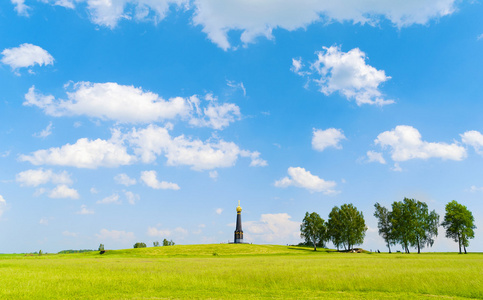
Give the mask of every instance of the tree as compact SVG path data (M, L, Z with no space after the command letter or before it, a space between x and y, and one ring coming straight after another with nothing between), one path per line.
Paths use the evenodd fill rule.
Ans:
M167 241L169 240L165 239L163 241L163 246L171 246L176 244L172 241L173 240Z
M330 238L339 250L339 246L343 245L346 250L351 250L355 245L363 243L367 229L362 212L358 211L352 204L344 204L339 208L335 206L329 215L328 225L327 226Z
M390 222L391 213L387 208L382 206L378 203L377 203L373 206L375 206L375 211L374 216L378 219L378 223L379 235L381 235L386 243L387 246L389 250L389 253L391 253L391 249L390 246L395 244L393 237L391 220Z
M154 241L156 242L153 242L153 246L155 247L159 247L159 245L160 245L158 241Z
M104 251L104 244L100 244L98 250L99 251Z
M307 211L300 227L301 232L300 236L305 239L306 243L312 243L314 247L315 252L318 244L324 246L324 244L327 239L327 229L325 225L325 221L320 217L320 215L315 212L309 214Z
M133 247L136 248L145 248L146 246L146 244L142 242L139 242L135 243Z
M463 245L465 254L466 254L466 247L469 246L469 239L474 238L474 230L476 227L474 224L474 218L471 212L464 205L460 204L453 200L446 205L445 209L446 213L444 217L444 220L441 225L446 229L446 237L451 238L456 242L458 242L459 248L459 253L462 254L461 248Z
M414 199L404 198L404 201L394 202L392 205L392 211L390 215L390 221L392 225L393 238L402 245L406 253L409 253L409 246L417 247L419 254L421 249L426 246L432 246L434 242L434 237L438 235L439 216L435 211L429 212L427 204L423 202Z

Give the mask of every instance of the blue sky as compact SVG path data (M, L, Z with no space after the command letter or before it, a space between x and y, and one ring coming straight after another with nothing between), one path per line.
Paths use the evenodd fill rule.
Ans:
M13 0L0 3L0 234L1 252L59 251L65 249L96 249L101 242L109 249L130 248L136 242L152 243L167 238L181 244L226 242L233 239L237 200L242 202L245 240L255 243L284 244L300 242L299 225L306 212L316 211L326 220L332 207L351 202L363 212L369 229L362 248L385 250L384 241L378 235L373 206L376 201L386 206L407 197L424 201L443 218L445 204L455 199L472 210L478 228L468 250L483 251L483 175L483 83L483 4L477 1L434 0L422 1L294 1L284 0L259 2L200 0ZM424 251L457 251L457 244L445 237L442 226L434 246Z

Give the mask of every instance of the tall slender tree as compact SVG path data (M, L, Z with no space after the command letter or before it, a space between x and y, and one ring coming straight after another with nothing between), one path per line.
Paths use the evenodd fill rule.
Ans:
M469 239L474 238L474 230L476 227L474 224L474 218L471 212L467 208L467 207L453 200L447 204L445 208L446 212L442 225L446 230L446 237L451 238L458 243L459 249L459 253L462 254L461 247L463 246L465 254L467 253L465 248L469 246Z
M391 250L390 246L395 244L392 231L392 225L390 220L391 216L391 211L389 211L386 207L382 206L378 203L374 204L375 210L374 215L378 220L378 229L379 235L383 237L384 241L385 241L389 251L391 254Z
M306 243L312 243L316 252L318 244L324 246L325 242L327 239L327 228L324 220L320 216L320 215L313 211L310 215L307 211L305 216L300 227L301 237L304 238Z

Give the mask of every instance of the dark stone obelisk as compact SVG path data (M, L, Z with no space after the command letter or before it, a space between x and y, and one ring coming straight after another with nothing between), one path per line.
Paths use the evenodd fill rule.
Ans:
M234 233L234 243L243 243L243 234L241 217L241 213L242 209L240 206L240 200L236 209L237 213L236 229Z

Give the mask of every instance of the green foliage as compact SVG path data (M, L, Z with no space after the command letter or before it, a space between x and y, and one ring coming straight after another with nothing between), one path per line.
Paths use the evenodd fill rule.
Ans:
M466 249L469 245L469 239L474 238L474 230L476 227L474 224L474 218L471 212L467 208L466 206L460 204L453 200L447 204L445 208L446 212L444 219L441 225L446 229L446 237L451 238L456 242L458 242L459 248L459 253L461 253L461 246L463 246L466 255Z
M374 205L375 209L374 215L378 220L378 227L379 235L381 235L386 243L387 246L389 250L389 253L391 253L391 250L390 246L395 244L392 231L392 226L391 222L390 217L391 212L385 207L381 206L378 202Z
M105 249L104 248L104 244L100 244L98 250L99 251L104 251Z
M43 255L43 254L42 250L39 250L39 254L38 252L39 256Z
M406 253L409 253L409 246L417 247L419 254L420 250L426 246L432 246L438 233L439 216L435 211L429 212L427 204L423 202L414 199L404 198L403 202L394 202L392 205L392 211L390 215L390 221L393 225L392 229L394 239L398 241L403 247Z
M146 244L142 242L138 242L134 244L133 248L146 248Z
M343 204L340 208L336 206L333 208L329 215L329 219L327 225L328 235L334 244L338 249L342 246L347 250L351 250L355 245L362 244L367 230L362 212L358 211L352 204Z
M163 241L163 246L172 246L176 244L172 241L173 240L167 241L169 240L165 239Z
M300 233L301 238L305 239L306 244L310 243L314 246L314 251L316 251L318 245L322 245L324 248L324 244L327 239L327 228L323 219L315 212L309 214L307 211L300 227L301 235Z
M154 247L159 247L160 245L161 244L157 241L153 242L153 244Z

